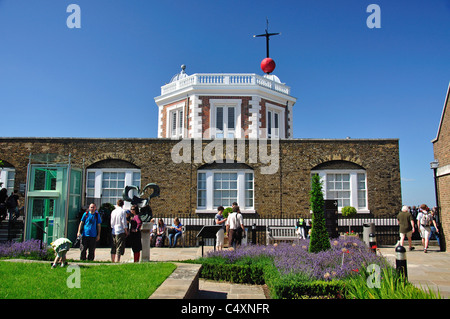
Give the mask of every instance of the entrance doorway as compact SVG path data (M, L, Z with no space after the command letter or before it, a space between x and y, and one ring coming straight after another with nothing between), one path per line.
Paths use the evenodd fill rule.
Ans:
M53 241L59 238L64 237L74 241L76 237L77 225L77 215L80 210L81 200L82 170L72 166L70 157L54 154L38 154L30 156L30 162L28 168L26 200L26 217L25 239L40 239L44 245L48 245Z
M31 232L31 238L39 239L48 244L50 244L55 238L54 233L58 233L57 229L53 229L56 227L59 228L60 225L55 225L54 220L54 213L57 206L57 199L53 198L30 198L29 203L29 208L31 212L32 221Z

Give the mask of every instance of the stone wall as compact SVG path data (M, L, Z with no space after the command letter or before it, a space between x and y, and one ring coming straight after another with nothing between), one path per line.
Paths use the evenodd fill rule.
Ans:
M450 244L449 240L450 228L450 115L449 111L450 97L450 86L449 88L438 130L438 134L435 140L433 140L434 158L439 161L439 167L437 171L437 190L440 209L440 215L443 234L440 235L444 237L444 239L447 248Z
M368 206L374 216L395 216L401 208L401 189L398 139L344 140L291 139L279 141L279 164L274 174L263 174L261 169L269 165L262 162L260 157L251 154L248 139L245 145L245 155L240 153L235 142L233 154L211 154L216 159L242 160L254 170L254 207L261 217L279 216L279 212L309 215L309 197L311 170L318 165L331 161L346 161L357 164L366 170L367 178ZM86 168L101 161L110 159L127 161L141 169L141 186L154 182L161 187L161 196L152 200L153 212L159 216L166 214L171 215L178 212L188 212L195 213L197 200L197 171L205 162L195 161L194 143L191 143L191 153L186 163L174 163L171 156L172 149L180 141L167 139L140 139L64 138L0 138L0 158L16 168L15 188L26 181L26 173L29 154L54 153L72 156L72 164ZM202 140L202 151L210 144L211 140ZM269 155L272 149L269 141Z

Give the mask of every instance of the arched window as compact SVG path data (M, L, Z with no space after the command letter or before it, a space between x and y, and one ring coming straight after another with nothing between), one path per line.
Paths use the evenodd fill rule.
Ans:
M118 199L122 198L122 194L125 186L132 185L140 187L141 185L141 171L139 167L127 161L116 159L110 159L97 162L89 166L86 170L86 203L93 202L99 204L110 203L115 205Z
M311 174L318 174L323 182L323 187L324 199L334 199L338 201L339 212L344 206L352 206L356 208L359 213L369 213L367 190L367 177L366 170L361 166L355 163L347 161L338 160L334 161L329 161L318 165L311 170Z

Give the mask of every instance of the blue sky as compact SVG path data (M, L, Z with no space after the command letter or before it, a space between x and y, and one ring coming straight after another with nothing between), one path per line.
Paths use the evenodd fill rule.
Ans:
M294 138L399 138L403 202L410 205L424 203L435 205L433 177L429 164L434 158L431 139L435 138L450 78L450 1L352 0L267 1L227 0L187 1L169 0L0 0L0 101L1 113L0 136L75 137L157 137L157 108L153 98L160 95L160 88L186 63L188 74L199 73L229 72L262 74L259 64L265 56L265 40L251 36L264 32L266 16L270 21L269 30L283 33L271 39L271 57L278 63L274 73L291 88L291 94L298 98L294 111ZM81 29L69 29L66 24L68 4L77 3L81 9ZM366 7L372 3L379 4L381 11L381 29L368 29Z

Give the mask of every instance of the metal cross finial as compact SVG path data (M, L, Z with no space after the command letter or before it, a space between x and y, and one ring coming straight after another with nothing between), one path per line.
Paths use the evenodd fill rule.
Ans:
M279 35L282 33L270 33L268 32L269 26L269 22L267 16L266 18L266 26L267 26L264 34L256 35L252 36L255 37L266 37L266 54L268 58L269 56L269 40L270 36Z

